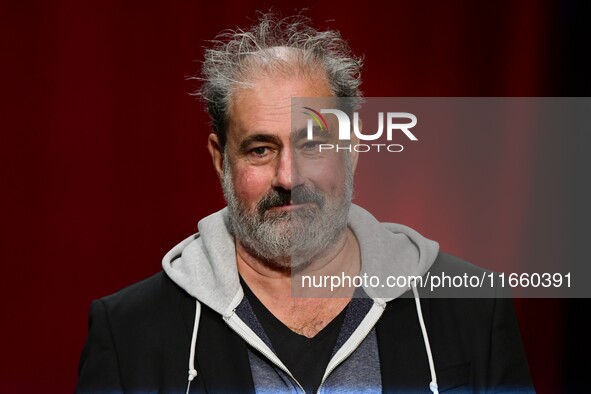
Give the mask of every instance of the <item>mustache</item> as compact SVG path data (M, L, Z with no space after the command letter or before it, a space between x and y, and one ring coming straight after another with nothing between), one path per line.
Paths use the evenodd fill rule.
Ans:
M293 204L316 203L321 209L324 205L325 199L322 193L304 185L301 185L291 190L279 189L271 189L261 200L257 205L258 214L262 215L269 209L276 207L287 205L293 202Z

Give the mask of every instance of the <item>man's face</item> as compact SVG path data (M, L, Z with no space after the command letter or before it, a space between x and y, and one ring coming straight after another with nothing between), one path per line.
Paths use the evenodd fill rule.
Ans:
M347 154L331 151L319 152L317 143L308 141L304 132L307 118L303 117L292 124L291 97L330 97L331 93L325 78L301 77L263 77L251 88L238 91L232 99L226 146L222 164L218 165L230 214L231 228L236 238L252 253L266 261L285 269L303 265L328 247L346 229L347 215L352 195L353 164Z

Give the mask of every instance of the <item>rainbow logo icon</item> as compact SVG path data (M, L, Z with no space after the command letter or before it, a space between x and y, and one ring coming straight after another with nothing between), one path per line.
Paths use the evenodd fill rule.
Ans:
M302 108L311 112L304 111L303 113L310 116L316 123L320 128L322 130L328 130L328 126L326 121L322 114L315 110L309 107L304 107Z

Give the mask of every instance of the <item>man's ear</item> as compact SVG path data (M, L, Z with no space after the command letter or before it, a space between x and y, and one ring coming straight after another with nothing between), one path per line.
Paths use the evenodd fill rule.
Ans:
M211 156L214 168L221 183L224 175L224 166L223 159L224 161L223 149L220 145L218 137L215 133L211 133L208 138L208 150Z

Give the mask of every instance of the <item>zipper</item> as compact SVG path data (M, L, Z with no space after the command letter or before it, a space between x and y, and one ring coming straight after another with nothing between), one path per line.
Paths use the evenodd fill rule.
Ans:
M228 317L224 316L223 318L230 328L231 328L252 347L262 354L291 378L297 385L301 392L305 394L305 391L301 385L287 368L283 364L278 358L246 324L240 319L236 315L234 310L232 314ZM236 318L232 317L236 316Z
M315 394L319 394L325 382L333 371L357 349L360 344L367 336L371 331L383 313L386 305L378 304L374 303L368 314L361 324L344 345L342 349L349 343L351 339L359 330L364 325L368 326L362 331L362 335L359 335L356 339L354 343L350 343L349 348L335 363L330 362L329 367L325 373L321 383ZM372 313L372 312L376 306L381 309ZM369 321L366 320L368 316L372 319ZM374 315L376 316L369 316Z

